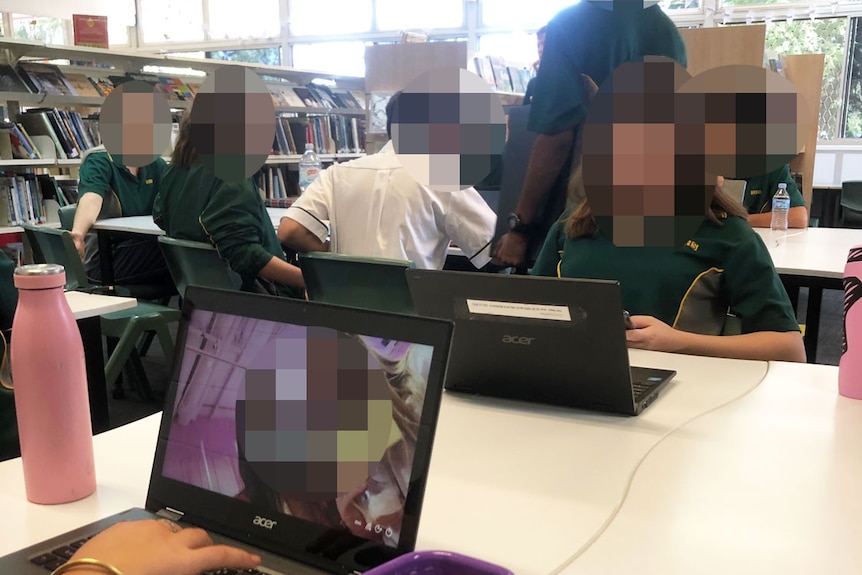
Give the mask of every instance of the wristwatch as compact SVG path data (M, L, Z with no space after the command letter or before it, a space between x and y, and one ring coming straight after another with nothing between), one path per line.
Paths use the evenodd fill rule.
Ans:
M512 232L523 234L528 234L532 231L532 227L530 224L522 222L522 221L519 215L515 213L511 213L508 218L508 229Z

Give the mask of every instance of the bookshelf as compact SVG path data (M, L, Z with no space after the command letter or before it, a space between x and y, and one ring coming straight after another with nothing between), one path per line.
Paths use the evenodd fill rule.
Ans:
M22 174L77 175L82 153L92 145L99 145L97 120L83 120L86 115L97 116L107 92L99 81L119 76L152 81L164 95L176 117L190 110L196 89L216 70L226 67L244 67L256 72L270 89L278 123L293 132L286 138L276 139L270 156L256 178L266 196L281 198L297 193L294 180L289 173L296 170L307 140L313 142L322 162L326 164L354 159L363 155L365 131L364 78L335 75L312 70L303 70L241 62L172 57L153 52L129 52L83 47L54 46L33 42L2 38L0 42L0 64L4 75L20 81L0 92L0 106L5 106L8 119L14 123L22 122L22 111L34 108L53 110L50 114L77 115L76 122L53 122L47 131L60 137L55 146L45 140L35 141L34 135L48 136L40 124L35 133L22 138L45 159L36 159L34 154L15 146L17 139L12 135L13 153L7 145L0 148L0 169L5 177ZM48 63L57 74L45 82L26 72L26 68ZM280 182L276 189L267 188L273 181ZM32 129L19 123L18 128L28 132ZM82 127L90 122L87 138ZM56 146L58 159L50 158ZM62 147L69 143L76 153ZM272 178L273 169L282 177ZM49 147L43 155L43 144ZM11 138L6 132L0 137ZM7 228L19 231L15 225Z

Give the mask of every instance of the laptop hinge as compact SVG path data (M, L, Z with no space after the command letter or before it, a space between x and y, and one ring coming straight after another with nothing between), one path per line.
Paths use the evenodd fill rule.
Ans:
M155 514L160 517L165 518L171 521L177 522L181 520L184 514L180 511L168 507L164 507Z

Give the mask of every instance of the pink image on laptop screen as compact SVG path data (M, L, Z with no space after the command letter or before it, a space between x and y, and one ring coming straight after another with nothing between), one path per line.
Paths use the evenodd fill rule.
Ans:
M433 348L429 346L336 331L329 328L301 326L196 310L190 319L162 476L214 492L250 502L330 528L346 528L355 535L394 547L398 544Z

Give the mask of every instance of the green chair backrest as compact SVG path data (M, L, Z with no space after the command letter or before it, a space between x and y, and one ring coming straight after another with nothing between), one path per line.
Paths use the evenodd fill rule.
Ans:
M367 309L407 314L415 314L414 308L406 278L405 271L413 265L409 261L346 255L323 252L314 252L299 255L299 262L303 275L309 300Z
M41 225L24 224L25 235L30 245L36 263L49 263L60 264L65 268L66 276L66 289L72 290L89 288L93 286L87 277L86 272L69 231L61 229L51 228Z
M170 273L180 295L184 294L187 286L193 285L232 290L239 290L242 282L240 276L231 270L226 263L222 260L213 246L207 243L178 239L160 235L158 239Z
M72 229L77 206L75 203L70 205L64 206L59 208L58 213L60 223L62 229L71 231Z

